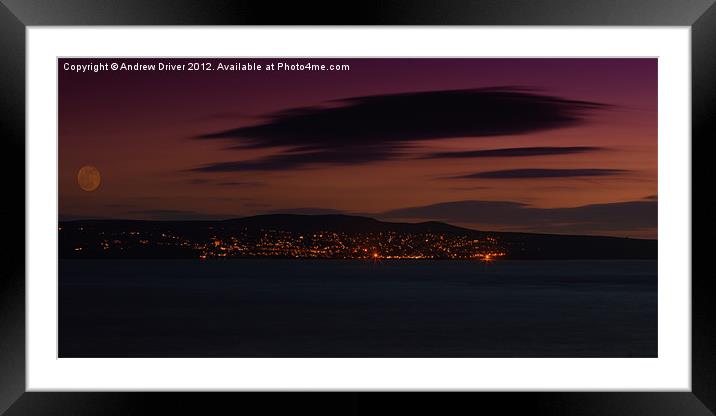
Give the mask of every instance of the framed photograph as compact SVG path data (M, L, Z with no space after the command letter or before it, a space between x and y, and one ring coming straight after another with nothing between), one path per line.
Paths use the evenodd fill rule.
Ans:
M3 89L10 146L6 177L24 171L24 181L8 181L13 199L6 216L11 233L7 276L3 281L0 413L33 414L155 413L173 407L190 414L242 401L278 412L303 406L322 413L372 411L378 404L372 392L471 392L470 398L514 412L589 414L711 414L716 407L713 326L706 276L692 273L692 137L707 136L715 109L713 78L716 61L709 42L716 32L716 10L711 1L615 4L598 2L403 4L397 2L346 11L271 8L234 2L99 3L4 2L2 11ZM413 395L380 410L430 409L443 412L461 401ZM338 392L325 400L308 394L277 402L248 392ZM233 392L187 395L179 392Z

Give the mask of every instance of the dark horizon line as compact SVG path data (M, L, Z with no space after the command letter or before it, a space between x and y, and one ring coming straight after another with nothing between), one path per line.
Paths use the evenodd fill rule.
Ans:
M67 223L77 223L85 221L106 222L116 221L121 222L183 222L181 223L221 222L251 218L275 216L312 217L344 217L368 219L387 224L427 224L434 223L446 225L472 232L478 232L500 234L554 235L568 237L592 237L603 238L624 239L646 241L658 241L658 238L623 237L607 235L581 234L568 234L541 232L519 231L503 231L481 230L455 225L442 221L434 220L415 222L405 222L385 221L372 217L361 215L354 215L338 213L330 214L305 214L283 213L270 213L268 214L261 214L239 217L231 217L220 219L138 219L116 218L91 218L67 220L58 220L58 224Z

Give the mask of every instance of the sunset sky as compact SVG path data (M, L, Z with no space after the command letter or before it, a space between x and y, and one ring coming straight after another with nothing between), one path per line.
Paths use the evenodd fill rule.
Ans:
M218 219L277 212L358 214L386 220L414 222L436 220L476 229L602 235L656 238L657 210L657 59L266 59L59 59L59 220L97 218L162 219ZM63 63L125 62L226 62L350 64L350 71L129 72L117 71L78 73L62 70ZM92 192L78 186L77 172L85 165L95 166L101 173L101 186Z

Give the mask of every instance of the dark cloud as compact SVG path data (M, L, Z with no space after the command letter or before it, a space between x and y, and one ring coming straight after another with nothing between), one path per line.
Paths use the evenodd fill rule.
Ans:
M628 173L628 170L616 169L551 169L529 168L527 169L517 169L480 172L471 174L448 177L447 179L510 179L553 178L588 177L594 177L613 176Z
M596 102L571 100L537 93L525 88L503 87L493 88L433 91L357 97L328 102L322 106L295 108L267 115L264 123L201 135L197 139L226 139L235 141L238 148L266 148L279 147L291 149L277 155L255 160L207 164L195 170L207 172L288 169L318 164L354 164L393 159L400 156L411 143L424 140L525 134L582 124L590 112L610 107Z
M493 189L493 187L485 186L466 186L464 187L451 187L448 189L455 190L461 190L465 191L470 190L482 190Z
M187 180L187 183L192 184L200 185L201 184L207 184L211 182L209 179L198 178L195 178Z
M216 184L220 186L261 186L262 184L258 182L240 181L226 181L222 182L217 182Z
M145 210L135 210L127 211L124 213L134 216L138 216L144 219L161 220L198 220L221 219L231 217L231 215L215 215L197 212L198 211L184 210L162 209L147 209Z
M584 153L604 150L605 148L588 146L575 146L571 147L532 147L506 148L466 151L437 152L425 155L419 158L426 159L461 158L486 158L509 157L525 157L536 156L559 155Z
M476 228L483 228L493 226L525 231L574 233L594 233L618 231L637 231L657 228L657 202L645 200L588 205L570 208L537 208L522 203L503 201L489 201L469 200L435 204L431 205L398 209L382 213L378 217L388 219L434 220L460 224L469 224Z
M648 196L642 199L646 200L650 200L654 201L658 200L658 196L656 195L652 195Z
M185 181L190 184L200 185L223 186L257 186L261 184L259 182L245 181L216 181L204 178L195 178Z
M345 214L344 211L334 209L322 208L307 207L305 208L295 208L279 210L274 211L269 214L287 214L310 215L332 215Z
M197 213L194 211L182 210L160 209L148 209L146 210L134 210L128 211L125 213L132 214L157 215L174 215L193 214Z
M286 152L254 160L244 161L214 163L191 169L198 172L226 172L282 170L297 169L316 164L330 164L334 165L349 164L357 164L389 159L395 157L396 151L378 150L368 147L360 147L346 152L342 149L306 152Z

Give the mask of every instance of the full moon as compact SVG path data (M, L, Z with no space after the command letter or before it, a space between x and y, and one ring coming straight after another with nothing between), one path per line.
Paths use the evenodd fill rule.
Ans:
M96 167L87 165L89 166L84 166L78 171L77 178L78 183L81 189L85 191L90 192L95 190L99 187L100 183L100 172Z

